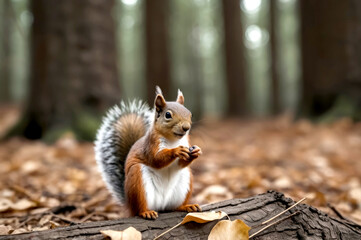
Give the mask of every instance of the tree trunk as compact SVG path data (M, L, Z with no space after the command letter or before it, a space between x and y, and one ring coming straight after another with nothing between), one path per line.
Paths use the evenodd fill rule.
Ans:
M147 92L147 98L150 105L153 105L155 94L155 86L157 85L161 87L166 98L170 91L170 86L171 82L170 77L170 67L169 48L168 41L169 37L168 30L169 21L168 17L169 9L169 0L146 0L145 3L146 47L146 70Z
M0 71L0 101L5 102L9 102L11 99L10 77L11 55L11 44L10 46L11 38L12 17L11 14L12 11L11 6L11 0L3 0L2 2L1 29L2 27L1 37L2 35L1 43L2 53L0 65L1 66Z
M299 211L299 213L261 232L252 239L361 239L361 226L347 220L336 219L306 204L300 204L285 214L286 216ZM17 239L104 239L99 230L123 230L132 226L142 233L143 239L151 239L178 223L182 220L186 213L176 212L162 213L157 220L152 221L142 219L138 217L108 221L103 221L87 223L40 232L34 232L15 235ZM259 225L264 221L269 219L294 204L294 201L286 197L281 193L270 191L270 192L245 199L234 199L204 206L203 211L224 211L230 216L231 220L238 219L242 219L248 226L253 227L250 231L251 235L263 227ZM188 223L177 228L166 234L162 239L207 239L208 235L217 221L204 224ZM0 240L14 239L14 235L0 236Z
M116 62L115 37L115 28L112 13L114 1L88 0L77 1L69 0L56 1L52 0L32 0L30 4L34 19L31 31L31 63L30 92L25 113L22 120L14 131L19 132L29 139L36 139L44 137L50 130L69 129L80 129L89 127L93 129L84 129L84 135L89 131L95 132L96 125L89 122L91 118L103 114L106 109L118 101L120 93ZM91 139L92 135L83 137Z
M271 105L273 114L279 114L281 109L280 108L280 104L279 81L278 61L277 46L277 34L276 29L278 28L277 17L277 1L279 0L271 0L269 4L270 4L270 39L271 61L271 77L272 81L271 88Z
M231 116L240 116L246 113L246 106L247 99L246 92L245 64L244 53L243 34L244 32L242 28L241 19L240 0L223 0L222 2L223 10L224 28L225 42L224 40L225 48L225 58L227 86L228 91L227 92L228 99L227 106L227 114Z
M340 95L351 97L353 102L357 101L360 105L361 81L361 49L360 45L361 35L361 2L357 0L347 0L343 1L331 0L322 0L316 1L308 0L300 1L301 9L301 34L303 75L302 98L302 111L304 115L317 116L326 112L332 108Z

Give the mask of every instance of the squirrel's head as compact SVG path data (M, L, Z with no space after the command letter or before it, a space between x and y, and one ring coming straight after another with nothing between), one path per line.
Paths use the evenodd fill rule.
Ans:
M155 110L155 130L159 133L164 137L170 140L176 140L181 138L188 133L191 127L192 122L191 121L192 114L188 109L184 107L184 98L182 92L178 89L178 95L176 101L165 101L164 97L160 88L157 85L156 90L156 97L154 102Z

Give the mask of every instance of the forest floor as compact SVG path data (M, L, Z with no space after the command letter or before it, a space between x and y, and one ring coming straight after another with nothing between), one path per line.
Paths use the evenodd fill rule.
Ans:
M272 119L241 121L232 120L214 121L203 121L192 130L192 143L202 147L203 155L195 161L192 167L194 175L194 187L193 202L204 204L234 198L249 197L271 189L283 192L296 201L307 196L306 202L334 216L337 211L344 217L361 224L361 123L354 123L348 119L342 119L331 124L314 124L306 120L293 121L288 115ZM39 141L32 141L16 138L0 143L0 234L11 234L29 231L42 230L83 222L115 219L127 216L125 209L114 201L105 187L94 160L93 144L76 141L70 132L51 146ZM0 108L0 135L4 133L19 115L15 108Z

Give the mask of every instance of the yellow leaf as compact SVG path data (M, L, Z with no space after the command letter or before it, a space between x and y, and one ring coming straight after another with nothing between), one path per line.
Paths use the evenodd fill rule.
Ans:
M33 207L37 205L33 202L26 199L20 199L19 201L13 204L12 204L11 208L15 210L25 210Z
M36 203L33 202L26 199L20 199L18 202L14 203L7 199L0 199L0 212L4 212L10 210L26 210L35 206L36 206Z
M11 229L11 227L10 226L0 225L0 235L5 235L9 233Z
M225 212L221 211L216 212L212 211L213 212L200 212L188 213L184 218L181 223L182 224L184 224L190 222L204 223L212 221L221 219L227 215Z
M112 240L141 240L142 238L141 233L134 228L133 227L129 227L123 231L105 230L100 231L105 237L109 237Z
M248 233L251 228L245 224L242 220L238 219L232 221L227 220L223 220L217 223L213 228L208 238L208 240L235 240L233 239L242 240L248 240L249 238L249 233Z
M13 203L9 200L4 198L0 198L0 212L4 212L11 208L11 207Z
M228 216L227 213L226 213L222 211L218 211L216 212L213 211L209 212L200 212L188 213L181 222L164 232L155 238L153 239L155 240L159 238L165 234L169 232L175 228L186 223L191 222L204 223L212 221L221 219L226 216Z

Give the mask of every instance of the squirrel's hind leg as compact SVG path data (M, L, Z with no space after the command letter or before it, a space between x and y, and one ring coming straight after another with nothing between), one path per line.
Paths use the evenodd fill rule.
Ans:
M133 215L138 215L146 219L156 219L158 216L158 212L148 209L148 205L145 196L145 191L143 185L141 170L141 164L136 163L129 166L132 166L127 169L127 173L125 181L125 190L127 195L128 205ZM136 162L136 159L129 158L128 163Z

